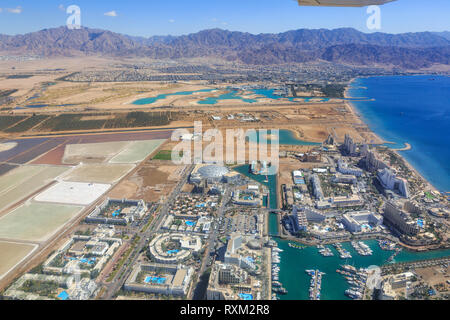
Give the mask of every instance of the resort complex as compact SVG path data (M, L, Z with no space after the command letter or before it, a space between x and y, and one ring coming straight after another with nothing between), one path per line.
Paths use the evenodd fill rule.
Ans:
M207 5L188 1L159 1L156 6L140 0L139 7L110 1L80 1L80 7L22 1L20 6L0 5L0 18L4 29L0 35L0 300L74 300L155 301L155 305L144 303L144 314L156 315L158 305L163 305L166 319L247 316L254 306L258 316L277 319L281 300L450 300L450 151L449 147L450 37L448 32L416 32L415 17L407 15L404 1L252 1L209 1ZM276 18L285 20L274 29L281 30L299 21L305 24L319 21L325 11L331 17L324 28L269 33ZM17 23L38 25L59 20L48 13L57 10L67 25L19 35ZM346 26L346 15L357 17L351 24L369 28L369 32L349 28L325 29L331 25ZM450 7L442 2L423 6L423 16L441 5L442 16ZM341 7L374 5L359 11ZM305 313L301 305L294 304L296 315ZM259 34L236 31L245 26ZM96 25L95 29L81 24L80 20ZM178 35L147 37L150 33ZM376 22L382 7L383 24ZM300 12L309 19L293 19ZM379 25L396 32L387 34ZM102 30L105 25L120 32ZM421 7L420 0L410 7ZM216 28L227 26L234 31Z

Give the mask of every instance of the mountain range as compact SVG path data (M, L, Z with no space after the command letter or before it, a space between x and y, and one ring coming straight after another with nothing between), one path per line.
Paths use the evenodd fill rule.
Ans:
M160 59L166 58L175 59L181 58L214 57L253 65L316 61L320 60L357 65L380 65L393 66L408 69L418 69L437 64L450 65L450 32L437 33L429 32L396 34L379 33L364 33L351 28L331 29L301 29L275 34L254 34L216 29L205 30L193 34L178 36L135 37L104 30L85 28L77 30L70 30L64 26L16 36L0 35L0 51L4 54L32 54L50 57L61 56L100 55L116 57L148 57Z

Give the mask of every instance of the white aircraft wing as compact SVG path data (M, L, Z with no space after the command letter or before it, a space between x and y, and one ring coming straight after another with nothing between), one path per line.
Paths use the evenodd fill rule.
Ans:
M300 6L333 6L340 7L360 7L372 5L381 5L390 2L395 1L397 0L297 0Z

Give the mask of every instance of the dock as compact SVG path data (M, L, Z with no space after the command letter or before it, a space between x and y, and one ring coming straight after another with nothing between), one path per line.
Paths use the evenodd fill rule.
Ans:
M322 276L325 274L317 270L306 270L307 273L312 277L309 290L309 294L310 300L320 300L321 288L321 284Z

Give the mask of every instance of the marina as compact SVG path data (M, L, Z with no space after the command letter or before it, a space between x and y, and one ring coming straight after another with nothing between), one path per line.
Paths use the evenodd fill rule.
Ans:
M322 245L317 246L318 250L319 248L319 252L322 256L326 257L330 257L334 256L334 255L331 249Z
M273 293L272 298L273 300L277 300L277 294L283 295L287 294L287 291L279 280L279 275L280 269L279 265L280 261L280 253L284 251L283 250L278 248L279 247L273 247L271 251L272 271L271 269L272 291Z
M354 241L350 243L352 246L359 255L365 256L369 256L373 254L373 252L370 248L370 247L365 244L364 242L360 241L358 242Z
M352 257L351 253L348 250L344 249L340 243L337 243L333 245L335 247L339 254L339 257L342 259L351 259Z
M383 250L390 251L392 251L396 249L396 244L393 242L385 240L378 240L379 247Z
M309 299L312 300L320 300L321 295L322 277L326 274L318 270L306 270L306 272L311 278L309 290Z
M350 298L356 300L362 299L364 292L367 279L367 271L361 268L359 270L354 267L350 265L342 265L340 269L336 270L336 272L342 275L346 280L350 287L349 289L345 290L345 295Z
M276 265L280 268L277 274L278 280L288 292L284 295L279 294L277 299L284 300L309 300L309 287L311 283L311 277L304 271L318 269L322 272L326 273L326 277L321 281L321 292L320 296L321 300L352 300L355 292L346 291L359 286L362 279L352 279L352 274L350 273L343 275L335 271L342 269L342 265L349 265L358 270L361 268L365 269L371 266L382 266L387 264L387 261L394 252L381 249L377 240L365 240L364 242L373 251L372 255L365 256L359 255L349 242L339 244L341 247L349 252L352 257L345 260L341 259L336 248L330 246L330 250L335 254L331 257L325 257L320 254L316 246L307 246L302 250L289 246L290 241L276 239L279 248L284 251L279 253L280 263ZM414 252L402 250L395 257L391 263L407 262L444 257L450 256L450 250L446 250L423 252Z
M301 250L307 247L305 246L300 245L296 244L290 243L288 244L290 248L293 248Z

